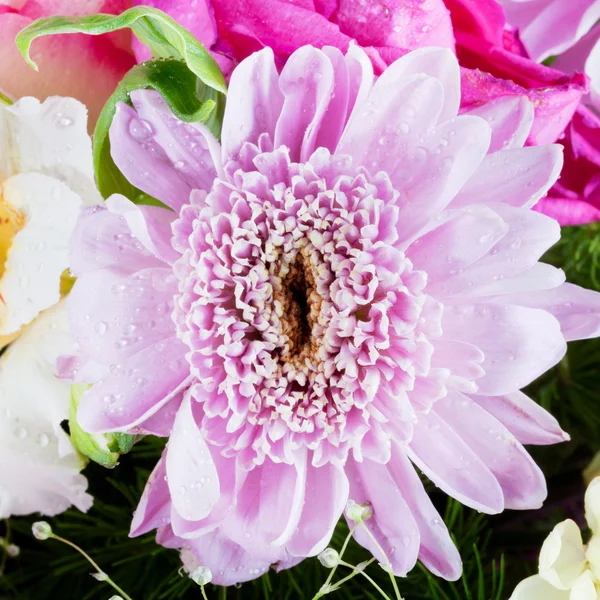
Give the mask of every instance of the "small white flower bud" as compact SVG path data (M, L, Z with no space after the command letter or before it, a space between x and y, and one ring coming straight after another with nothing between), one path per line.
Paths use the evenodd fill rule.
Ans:
M97 573L93 573L90 575L98 581L107 581L109 578L107 574L103 572L95 572Z
M53 532L49 523L43 521L39 521L34 523L32 527L32 532L35 538L42 541L47 539L53 536Z
M201 586L206 585L212 581L212 573L208 567L198 566L188 576L196 583Z
M9 557L14 558L19 556L20 554L20 548L16 545L13 544L9 544L6 548L7 553Z
M318 559L323 566L327 568L332 568L338 565L340 560L340 556L336 550L332 548L327 548L318 554Z
M123 598L122 597L117 595L113 595L109 600L123 600Z
M372 517L373 512L371 504L367 502L362 504L358 504L353 500L349 499L346 506L346 514L350 520L358 522L362 522L367 520Z

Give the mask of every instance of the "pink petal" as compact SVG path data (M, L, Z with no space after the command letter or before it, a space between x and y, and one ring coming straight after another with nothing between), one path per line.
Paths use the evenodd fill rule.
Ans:
M415 565L419 551L420 539L419 529L412 513L396 483L385 465L366 460L361 463L348 459L345 469L350 485L349 498L358 503L371 503L373 510L373 515L365 524L386 554L385 558L362 527L358 527L354 534L355 539L372 553L383 564L387 563L386 557L391 563L394 574L398 576L405 576ZM354 523L350 521L349 525L353 527Z
M450 11L455 34L459 37L464 33L468 33L479 39L484 40L498 46L502 45L504 29L506 24L503 10L496 0L443 0Z
M286 546L287 551L292 555L304 557L316 555L326 547L330 540L336 525L348 500L349 486L344 470L329 463L320 468L308 467L306 478L306 496L309 500L305 502L302 511L298 528ZM318 502L310 500L318 497Z
M509 302L527 307L543 309L553 315L559 322L562 334L567 341L586 339L597 337L600 333L600 293L568 283L550 290L515 295L507 298Z
M479 166L476 172L463 187L451 203L452 208L474 204L491 204L502 203L520 207L530 208L545 195L558 178L563 164L562 147L558 145L542 146L510 149L488 155Z
M412 140L427 128L456 116L458 112L460 97L460 82L456 59L450 51L433 48L424 48L411 53L394 62L376 82L361 108L357 105L357 110L348 125L348 129L341 141L337 152L353 154L357 161L364 165L362 158L370 154L362 147L362 142L377 141L382 133L374 125L380 128L388 122L394 110L398 112L394 117L393 123L398 125L407 120L410 129L403 128ZM413 80L418 80L419 75L437 80L443 89L443 94L439 90L440 86L431 83L424 91L417 87L413 97L405 100L402 88L406 87L411 91L414 87ZM373 117L378 119L378 123L373 122ZM364 118L372 115L371 119Z
M332 95L324 114L313 144L314 148L327 148L330 152L334 153L348 120L348 116L352 109L350 94L353 91L350 84L350 75L347 58L336 48L327 45L322 51L330 60L334 73L334 78Z
M175 117L165 101L158 92L151 90L137 90L130 94L131 100L138 115L141 120L137 131L130 128L130 134L143 142L150 131L153 142L158 144L179 174L192 189L210 190L215 177L220 169L220 146L205 126L199 123L184 123Z
M305 497L306 473L306 451L298 451L294 465L273 463L268 457L261 466L255 467L248 475L239 494L236 508L227 518L222 526L224 533L234 541L251 552L257 558L267 559L277 553L279 547L283 546L290 540L299 524Z
M323 52L309 46L300 49L293 53L280 74L279 87L284 97L284 103L275 128L274 146L286 145L289 149L291 161L306 161L316 149L317 134L322 123L334 90L334 71L332 63Z
M523 447L501 423L466 396L458 392L450 392L446 397L437 402L433 410L464 440L478 457L485 463L496 478L503 490L505 508L518 509L531 509L540 508L547 495L546 483L543 474Z
M237 496L247 476L247 472L239 468L235 459L223 457L216 446L208 445L209 450L218 475L220 492L219 498L209 514L196 522L185 518L173 509L171 513L171 525L175 534L183 538L196 538L217 528L234 509L237 503ZM204 487L205 481L200 480L191 484Z
M150 269L122 278L106 270L97 270L79 277L68 297L69 317L72 332L82 352L104 364L109 365L131 357L140 351L175 335L175 327L170 317L173 307L173 296L177 290L177 284L170 269ZM185 354L182 343L180 353ZM89 318L92 313L95 319Z
M78 219L70 241L70 270L76 277L101 269L106 269L120 276L131 274L141 269L165 266L162 262L158 260L149 252L140 246L123 219L104 208L98 207L84 208ZM115 261L115 254L120 259Z
M227 586L233 585L254 579L268 571L270 565L285 558L285 552L281 549L274 549L270 559L265 560L245 550L218 529L198 539L188 540L180 540L176 547L180 547L184 544L188 546L198 564L209 568L213 576L212 582L217 585Z
M486 120L492 129L492 138L489 150L490 154L501 150L522 147L525 143L530 132L534 119L534 110L533 105L525 96L507 96L494 99L482 106L469 110L467 114L478 116Z
M310 44L317 48L327 45L332 45L345 52L352 38L342 33L337 25L315 10L314 5L295 2L287 2L265 3L260 0L221 0L212 3L223 48L233 49L234 57L238 60L242 60L252 52L269 45L277 57L283 61L298 48ZM281 24L285 22L285 35L282 35Z
M428 478L447 493L464 504L487 514L500 513L504 507L504 498L502 490L497 480L489 469L450 426L433 411L426 415L422 415L415 426L413 439L406 448L408 456Z
M137 537L162 526L169 522L171 506L171 499L166 479L165 450L156 466L152 472L145 486L144 491L134 514L130 529L130 537Z
M174 250L170 242L172 235L171 226L176 217L176 213L160 207L137 205L123 196L114 195L106 200L106 205L110 212L121 216L120 223L124 219L132 235L142 244L145 249L164 263L172 263L180 257L179 253Z
M461 58L462 72L461 99L463 108L478 106L495 98L509 96L526 96L534 105L535 119L527 142L532 145L543 145L555 142L568 124L577 108L587 87L587 81L584 75L579 74L569 77L553 69L535 63L528 59L498 47L485 45L475 48L471 56L463 51Z
M363 46L393 47L410 49L427 46L454 48L454 38L448 11L443 0L433 0L424 5L421 0L392 0L384 6L375 0L339 0L335 20L339 24L341 31L354 38Z
M269 47L246 58L235 70L230 81L222 133L222 160L224 165L231 159L236 158L242 145L247 141L256 144L261 134L267 133L274 139L276 124L283 105L283 96L278 86L278 75L274 62L273 52Z
M130 183L174 209L178 209L188 201L192 188L182 172L179 172L162 147L153 139L150 127L140 120L135 110L124 103L119 103L110 128L111 155L115 163Z
M485 304L477 305L445 305L442 326L444 331L443 338L449 340L459 340L475 345L483 351L485 358L482 366L486 374L477 380L479 393L487 395L498 395L510 393L527 385L560 360L566 351L566 345L557 320L545 311L517 306Z
M176 416L183 399L184 393L183 391L173 397L156 412L145 420L143 423L137 426L141 435L152 435L160 437L167 437L170 435L174 422ZM99 377L92 379L86 381L97 381Z
M443 281L481 259L506 235L510 226L494 211L483 206L475 206L464 210L449 211L443 215L447 219L434 229L423 235L407 249L406 254L416 269L427 271L430 284L427 291L435 294L435 287L439 288ZM443 253L433 250L441 247L445 249Z
M570 3L563 0L501 0L509 23L514 26L519 28L520 36L533 60L540 62L553 55L558 55L562 53L574 44L600 19L600 7L595 0L584 0Z
M161 351L157 352L156 346L151 346L119 364L115 364L113 371L105 378L99 381L84 395L77 414L77 419L83 429L91 433L114 431L135 431L135 426L142 423L179 394L182 389L188 386L189 367L183 358L184 348L181 342L174 337L160 343ZM165 357L170 363L165 367Z
M440 515L433 505L423 486L419 477L403 450L394 444L392 458L387 467L399 490L410 509L417 523L420 534L419 560L433 573L448 580L454 581L458 579L462 572L462 562L459 554Z
M174 509L187 520L199 520L208 516L219 499L220 493L219 474L213 461L211 453L196 422L192 409L192 401L189 392L184 398L176 417L170 437L166 457L166 469L168 480L168 485Z
M539 200L534 209L556 220L562 226L584 225L595 222L600 221L600 209L584 199L561 198L548 196Z
M474 245L490 250L473 264L454 269L446 277L442 276L428 287L428 291L439 298L487 296L518 291L523 286L527 289L547 289L546 280L553 285L560 285L564 280L564 273L548 265L537 263L540 258L560 237L560 229L556 221L538 213L500 204L493 207L494 211L507 227L504 235L498 240L498 234L489 234L482 225L468 233L462 233ZM482 234L471 238L476 231ZM539 281L533 276L539 272Z
M523 444L546 445L566 441L570 438L560 427L555 418L538 404L521 392L517 391L503 396L490 396L470 395L470 398L498 420Z

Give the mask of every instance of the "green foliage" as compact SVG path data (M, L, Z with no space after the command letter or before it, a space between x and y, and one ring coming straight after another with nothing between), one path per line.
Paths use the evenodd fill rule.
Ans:
M12 101L5 95L0 92L0 105L8 105L8 106L12 105Z

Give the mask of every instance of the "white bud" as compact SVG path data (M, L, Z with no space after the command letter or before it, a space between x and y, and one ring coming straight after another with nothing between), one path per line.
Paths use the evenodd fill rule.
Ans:
M97 580L103 582L103 581L107 581L109 578L107 574L103 572L95 572L97 573L92 573L91 576Z
M346 506L346 514L349 519L353 521L360 522L368 520L373 514L373 512L371 504L367 502L362 504L359 504L354 501L349 499Z
M35 522L32 526L32 532L35 538L42 541L47 539L53 536L52 530L50 524L44 521Z
M109 600L123 600L123 598L122 597L117 595L113 595Z
M327 548L318 554L318 559L323 566L327 568L332 568L338 565L340 560L340 556L336 550L332 548Z
M20 548L16 545L12 544L9 544L6 548L7 553L9 557L14 558L20 555Z
M201 586L206 585L212 581L212 573L208 567L198 566L188 576L196 583Z

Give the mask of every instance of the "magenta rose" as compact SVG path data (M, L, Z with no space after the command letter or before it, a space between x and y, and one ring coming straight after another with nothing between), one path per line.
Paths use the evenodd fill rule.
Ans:
M253 52L267 46L272 48L280 65L300 46L308 44L318 47L329 45L346 51L353 40L365 50L378 73L409 50L424 46L448 47L456 51L462 66L463 108L471 108L499 97L510 96L527 96L535 105L535 119L529 138L531 144L545 144L555 141L569 122L586 88L586 77L579 74L571 76L535 63L529 59L515 35L506 29L506 21L502 7L494 0L391 0L384 4L375 0L201 0L192 5L186 0L144 0L143 4L150 4L169 13L192 31L214 53L227 73L238 62ZM147 58L147 53L138 48L138 58Z
M34 96L41 100L53 95L76 97L88 107L90 127L94 124L104 104L123 76L135 63L131 48L131 36L127 33L106 36L64 35L46 37L35 42L32 51L32 56L41 69L37 73L25 63L14 42L17 33L38 18L56 15L82 16L100 12L118 14L131 6L131 0L93 0L85 2L70 0L0 0L0 91L14 99L24 96Z
M501 0L511 24L519 28L519 33L528 54L537 60L544 60L550 56L560 54L553 64L554 68L564 73L567 77L576 73L585 73L590 79L590 93L583 97L581 105L559 140L564 146L565 163L560 179L545 198L535 208L555 218L563 225L578 225L600 220L600 25L596 23L600 17L600 3L596 0L584 0L577 2L567 2L563 0Z

